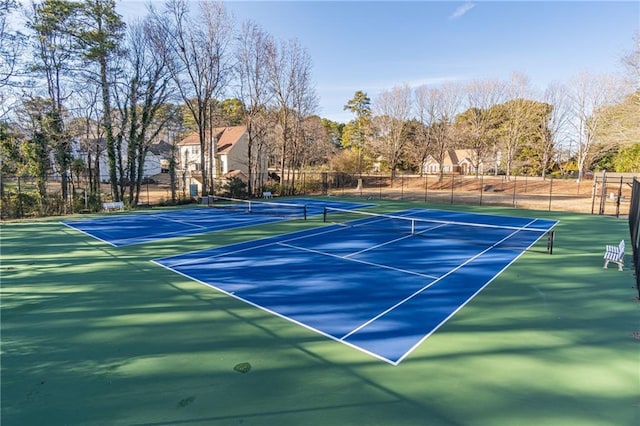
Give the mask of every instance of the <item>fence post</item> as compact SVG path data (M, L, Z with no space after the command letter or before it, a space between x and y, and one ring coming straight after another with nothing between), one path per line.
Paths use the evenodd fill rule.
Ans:
M424 202L427 203L428 201L428 175L429 174L425 173L425 183L424 190L425 188L424 195Z
M453 204L454 200L454 175L452 171L451 174L451 191L450 204Z
M620 210L620 205L622 194L623 177L621 176L620 175L620 180L617 197L616 202L616 218L619 218Z
M606 185L607 181L606 174L606 170L603 170L602 180L601 195L599 213L599 215L603 215L605 211L606 191Z
M512 207L515 208L516 208L516 188L517 176L514 175L513 177L514 179L513 184L514 182L513 188L512 203Z
M22 177L18 176L18 218L23 218L24 214L24 209L22 197L21 186L21 178Z
M552 176L549 180L550 185L549 192L549 200L548 211L551 211L552 198L553 190L553 182L554 178Z
M598 177L594 175L594 182L592 186L592 201L591 212L592 216L594 214L595 204L595 200L597 192L598 181Z
M321 179L322 177L322 195L328 195L328 173L326 172L322 172Z

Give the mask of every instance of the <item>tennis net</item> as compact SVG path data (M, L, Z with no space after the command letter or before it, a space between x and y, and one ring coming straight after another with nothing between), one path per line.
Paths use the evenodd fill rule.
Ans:
M207 205L211 207L239 213L251 213L289 218L294 218L306 220L307 216L307 209L305 204L301 204L273 202L258 201L219 196L208 196Z
M489 247L499 247L514 249L526 250L543 237L547 236L547 253L552 254L555 235L553 226L536 227L535 223L522 227L469 222L439 220L359 211L325 207L323 213L324 222L337 224L341 226L358 228L358 232L385 232L427 238L434 240L448 240Z

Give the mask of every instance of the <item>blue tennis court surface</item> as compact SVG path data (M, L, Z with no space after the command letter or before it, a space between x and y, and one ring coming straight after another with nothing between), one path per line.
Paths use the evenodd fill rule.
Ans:
M287 218L260 214L233 213L226 211L203 207L189 209L177 210L169 212L133 214L115 214L111 216L85 220L61 222L65 225L84 233L113 246L122 246L150 242L168 238L179 237L250 226L285 220ZM306 199L292 199L285 202L289 204L305 204L308 216L321 214L325 206L337 207L347 209L355 209L369 206L366 204Z
M416 209L396 213L391 217L365 217L345 223L337 223L309 230L155 260L160 265L265 310L396 365L533 244L553 230L556 221ZM418 219L410 233L394 222L403 216Z

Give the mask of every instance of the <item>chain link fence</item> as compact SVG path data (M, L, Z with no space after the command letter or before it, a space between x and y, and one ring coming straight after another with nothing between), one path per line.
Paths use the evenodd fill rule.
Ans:
M60 180L54 177L50 177L43 181L31 176L3 176L0 185L0 216L1 220L54 216L85 212L98 212L101 208L101 200L99 195L90 194L82 183L68 181L67 191L67 200L64 199Z
M612 174L592 177L578 181L574 178L511 176L473 176L453 174L435 175L421 175L399 174L394 177L389 174L350 174L335 172L305 172L296 177L295 194L316 194L357 197L368 199L421 201L432 203L503 206L517 208L620 216L628 214L630 204L632 175ZM272 185L268 188L278 194L278 184Z
M629 215L629 223L632 253L634 273L636 281L636 289L638 293L638 298L640 301L640 180L634 178L632 185L632 193L630 210Z
M438 175L388 174L352 174L337 172L299 172L282 174L273 172L258 179L263 183L259 193L270 190L275 196L292 195L323 195L356 197L365 199L421 201L427 203L481 205L618 216L629 214L633 174L601 174L579 181L574 178L511 176L474 176L451 174ZM1 188L1 216L2 220L101 211L102 202L111 200L109 185L104 184L101 194L89 194L83 182L69 182L67 201L63 200L60 181L52 178L45 182L46 197L41 197L36 179L28 176L15 177L3 177ZM153 182L142 189L141 198L148 205L166 204L171 198L169 185Z

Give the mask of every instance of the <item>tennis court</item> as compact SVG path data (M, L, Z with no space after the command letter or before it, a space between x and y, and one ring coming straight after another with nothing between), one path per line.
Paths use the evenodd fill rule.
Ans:
M343 202L321 201L301 198L285 202L243 202L239 200L226 199L216 208L201 207L157 213L127 214L116 214L112 216L76 221L61 222L67 226L84 233L115 247L144 243L170 238L189 236L211 232L259 225L291 219L303 219L308 215L316 215L321 214L325 206L348 209L355 209L368 206L367 204Z
M424 251L433 258L433 271L456 250L482 251L470 230L456 241L441 241L439 252L416 241L433 236L416 222L410 250L384 255L384 247L375 247L374 235L400 238L412 232L398 233L391 219L384 228L358 230L355 218L350 229L313 238L309 233L329 231L350 214L335 219L310 216L308 220L289 220L119 247L103 243L52 218L2 223L0 308L2 341L1 425L181 425L252 426L273 425L518 426L562 425L599 426L638 425L638 298L628 251L624 271L603 267L604 245L630 239L627 218L483 206L464 206L402 201L372 201L359 198L305 197L322 203L340 201L376 204L362 211L393 215L419 207L452 211L445 219L458 222L469 213L503 217L540 218L558 221L552 256L546 253L544 239L530 247L396 366L351 345L317 331L208 286L152 262L191 252L183 258L212 276L202 252L216 247L237 258L238 268L219 271L247 278L247 289L235 290L238 297L260 285L274 293L311 283L282 304L299 316L312 307L309 317L318 317L320 300L312 303L305 298L323 298L324 318L339 323L359 315L365 323L375 302L390 307L419 286L404 275L398 287L375 276L388 269L351 261L343 277L333 269L339 262L319 253L312 258L284 245L280 260L271 246L262 266L257 245L274 236L287 244L341 256L368 248L372 249L351 257L427 274ZM418 343L420 317L420 293L370 324L386 325L380 345L406 335ZM446 306L445 295L458 296L443 282L454 273L427 289ZM350 269L360 265L366 279L360 283ZM101 215L124 221L130 212ZM508 238L504 246L525 246L524 242ZM398 325L383 321L390 314L398 315ZM153 208L147 214L186 210ZM384 246L399 251L408 240ZM89 216L77 215L63 220L85 221ZM279 289L272 283L284 270ZM434 279L416 276L424 286ZM300 260L300 275L295 264L277 265ZM284 242L298 234L306 239ZM498 271L488 264L476 269ZM254 250L232 254L243 247ZM527 224L516 221L499 225Z
M408 209L387 216L328 207L324 210L326 221L335 223L318 228L159 259L155 263L258 307L395 365L399 363L416 347L443 324L526 250L552 232L558 222L550 220L419 209Z

